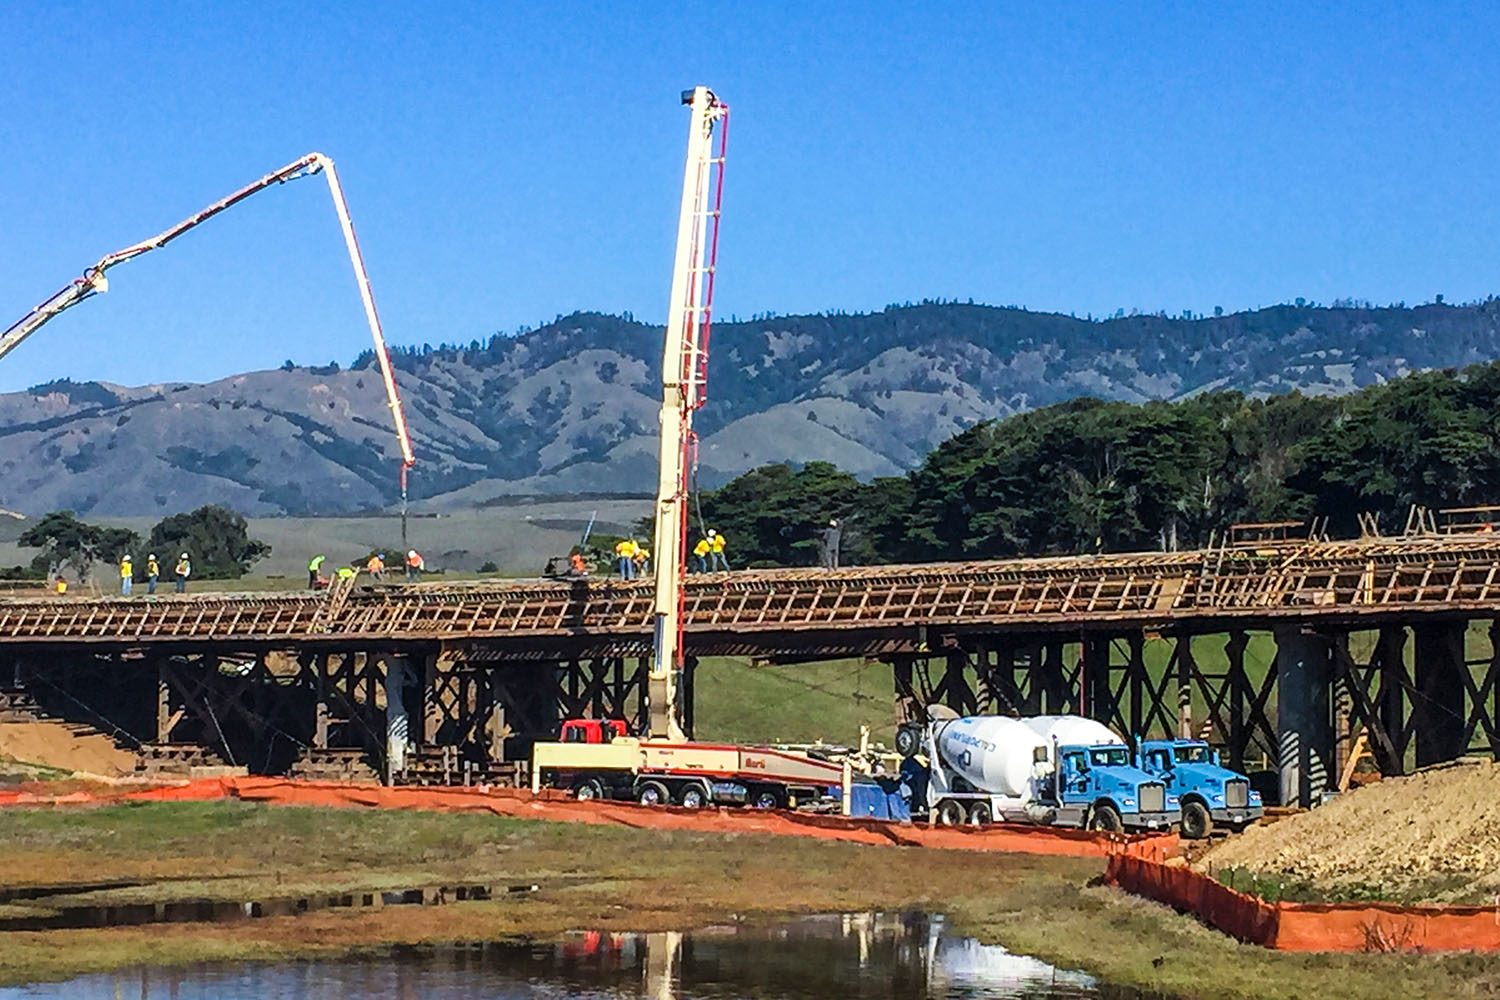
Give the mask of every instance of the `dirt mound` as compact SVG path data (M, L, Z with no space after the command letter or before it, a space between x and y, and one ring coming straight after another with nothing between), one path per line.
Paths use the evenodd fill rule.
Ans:
M0 723L0 760L9 760L95 775L116 776L133 772L135 761L134 753L118 748L111 737L89 730L80 730L66 723L50 721Z
M1500 887L1500 763L1465 760L1402 778L1388 779L1339 796L1325 806L1274 823L1257 826L1204 854L1195 867L1236 867L1306 881L1329 889L1376 887L1393 898L1420 898L1438 901L1489 899Z

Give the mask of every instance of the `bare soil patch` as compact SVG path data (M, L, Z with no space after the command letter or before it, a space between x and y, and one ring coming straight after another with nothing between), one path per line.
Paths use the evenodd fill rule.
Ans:
M61 722L43 720L32 722L14 722L0 723L0 759L44 766L66 771L113 777L132 773L135 765L134 754L117 746L111 737Z
M1264 826L1258 826L1211 849L1194 867L1235 868L1309 882L1338 893L1390 898L1402 901L1487 902L1500 890L1500 763L1465 759L1405 777L1388 779L1345 793L1322 807Z

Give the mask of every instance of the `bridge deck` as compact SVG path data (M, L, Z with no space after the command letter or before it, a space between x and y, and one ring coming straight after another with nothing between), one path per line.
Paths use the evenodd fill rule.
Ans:
M704 648L785 641L805 646L815 633L837 634L911 632L920 627L998 631L1091 630L1118 626L1204 628L1231 621L1268 625L1287 620L1353 623L1427 615L1500 615L1500 538L1482 535L1219 550L854 568L745 571L691 576L685 589L686 629ZM653 584L592 579L584 581L527 581L371 587L345 594L224 594L92 599L54 597L0 599L0 644L326 643L493 640L514 642L563 637L643 644L650 638Z

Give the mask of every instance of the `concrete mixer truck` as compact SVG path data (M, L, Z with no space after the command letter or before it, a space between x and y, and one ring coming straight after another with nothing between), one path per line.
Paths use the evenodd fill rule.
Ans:
M1180 804L1160 780L1132 765L1127 745L1104 725L1079 716L1041 716L1026 718L991 716L960 717L941 706L930 706L927 724L907 724L898 731L897 745L904 758L903 773L913 815L925 813L935 822L943 825L1027 822L1116 831L1165 830L1180 823Z

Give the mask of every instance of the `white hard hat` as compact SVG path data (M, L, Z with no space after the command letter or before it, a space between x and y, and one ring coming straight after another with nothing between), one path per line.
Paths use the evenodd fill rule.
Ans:
M182 552L180 556L180 558L185 559L189 558L189 554L186 552Z
M713 529L709 529L707 532L708 536L714 536L717 532Z
M153 560L157 558L153 552L152 554L148 555L148 559L152 559Z
M415 557L417 554L416 550L413 549L408 551L408 557Z

